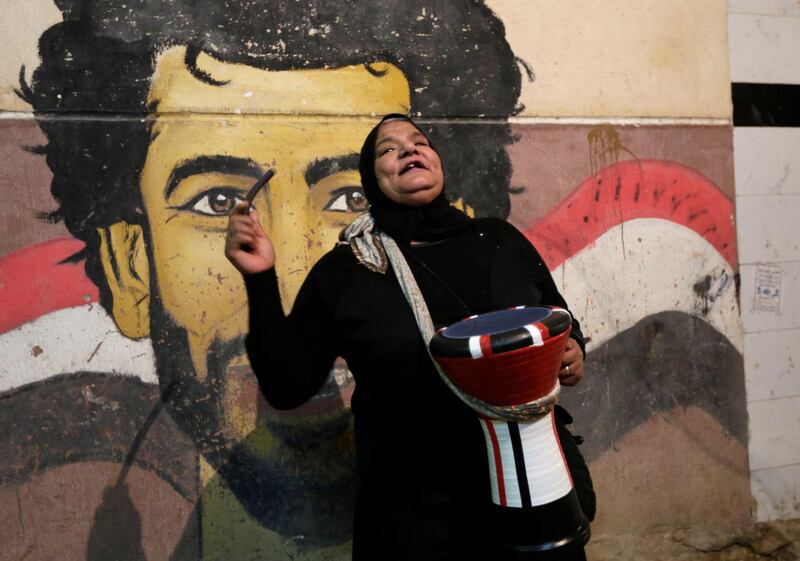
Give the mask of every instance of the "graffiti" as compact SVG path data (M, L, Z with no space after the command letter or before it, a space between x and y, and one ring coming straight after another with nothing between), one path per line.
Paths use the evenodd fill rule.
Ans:
M693 287L698 299L695 305L696 311L700 314L707 315L715 303L727 293L734 283L733 277L727 269L714 270L707 274L700 280Z
M15 367L4 376L4 416L26 408L43 410L34 427L6 422L9 453L3 454L2 481L22 486L82 461L81 480L96 479L101 488L85 534L73 538L88 545L88 558L103 558L112 549L150 558L152 538L173 545L169 558L217 557L230 550L239 558L345 558L350 536L353 496L351 419L347 408L353 380L339 368L313 401L290 414L271 409L259 394L242 349L247 319L245 288L222 253L227 214L267 166L279 173L254 203L278 249L282 297L288 308L309 266L334 244L340 229L364 206L357 173L357 152L372 123L356 116L409 111L428 117L490 109L502 118L514 110L521 83L516 63L494 14L481 4L453 10L447 2L410 3L376 14L337 0L311 7L288 3L218 5L175 2L127 9L124 3L58 3L65 19L44 32L40 40L41 65L30 73L23 67L18 92L35 110L47 141L40 149L53 173L51 191L57 205L45 218L64 222L74 239L54 240L9 254L2 264L8 279L4 345L11 349ZM463 126L432 122L428 132L449 156L452 194L480 214L507 213L510 163L503 147L512 140L507 125ZM166 504L193 505L192 512L152 535L154 521L143 516L145 498L131 480L143 469L177 493ZM462 164L468 159L493 176L498 189L488 190ZM93 466L121 462L120 474L106 482ZM481 48L482 68L465 63L474 48ZM473 154L460 153L452 137L476 147ZM48 289L48 277L65 279L55 290Z
M353 500L351 378L340 362L316 398L292 413L273 410L261 397L243 351L248 316L243 282L222 254L226 216L268 166L279 172L253 204L277 247L281 296L288 310L308 269L335 243L339 230L363 209L356 156L375 115L396 111L417 114L443 158L450 196L474 215L510 217L515 206L534 196L534 174L521 176L522 189L511 188L512 170L522 169L525 158L508 156L513 149L533 151L546 143L518 139L527 127L506 122L518 110L521 74L499 18L480 2L414 1L365 11L350 0L332 0L308 6L290 2L172 2L127 6L120 2L57 2L64 19L46 30L39 40L40 66L22 69L18 92L34 109L44 142L36 148L9 134L0 141L43 157L38 165L53 172L48 189L53 197L30 228L61 223L67 231L46 241L9 243L0 263L0 505L10 524L0 532L5 558L106 559L116 554L138 559L348 559ZM611 126L588 135L590 169L563 195L541 186L560 201L523 228L540 251L592 340L588 360L593 375L567 402L587 438L586 456L596 461L660 412L698 406L737 440L744 443L744 391L734 289L735 249L730 197L694 167L633 144ZM584 169L587 152L584 148L560 153L565 169ZM710 347L729 375L714 377L699 350ZM683 352L688 332L698 341L697 352Z

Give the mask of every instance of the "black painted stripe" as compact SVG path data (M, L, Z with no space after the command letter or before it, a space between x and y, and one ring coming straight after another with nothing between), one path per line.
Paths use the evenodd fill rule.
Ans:
M800 127L800 84L770 84L748 83L732 83L733 114L734 126Z
M531 498L527 478L527 473L525 465L524 454L518 424L515 422L507 422L514 457L516 473L519 486L521 501L523 507L531 507Z

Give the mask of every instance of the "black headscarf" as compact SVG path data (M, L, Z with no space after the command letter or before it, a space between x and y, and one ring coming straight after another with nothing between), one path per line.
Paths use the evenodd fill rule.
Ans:
M412 120L405 115L393 113L383 117L367 136L360 152L359 170L365 195L370 204L370 211L378 228L391 236L398 242L406 244L412 241L437 241L457 234L469 225L471 219L465 214L451 205L443 190L435 199L426 205L418 206L404 205L391 200L380 190L375 173L375 145L379 128L385 121L404 120L422 132ZM429 140L430 148L435 149Z

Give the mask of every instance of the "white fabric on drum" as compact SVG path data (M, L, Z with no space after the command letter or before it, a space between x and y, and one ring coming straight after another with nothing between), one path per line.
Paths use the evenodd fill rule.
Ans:
M554 501L569 493L573 486L558 439L554 422L553 412L535 421L528 423L518 422L525 458L525 464L527 472L532 506L546 504Z
M565 461L559 445L552 412L531 422L517 423L522 454L522 458L516 457L513 442L514 437L507 422L499 420L480 419L486 440L493 502L498 505L512 507L532 507L550 503L568 494L573 487ZM519 476L524 477L524 481L520 482Z

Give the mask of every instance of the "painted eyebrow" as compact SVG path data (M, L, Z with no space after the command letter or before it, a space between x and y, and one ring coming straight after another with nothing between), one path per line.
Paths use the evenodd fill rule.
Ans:
M343 171L350 171L358 169L359 159L359 154L353 153L349 153L340 156L330 157L324 157L316 159L308 165L304 173L304 180L310 189L321 180L330 175Z
M263 170L253 159L220 155L202 156L179 162L170 174L163 197L168 198L182 180L193 175L212 172L227 174L247 176L257 179L263 175Z

